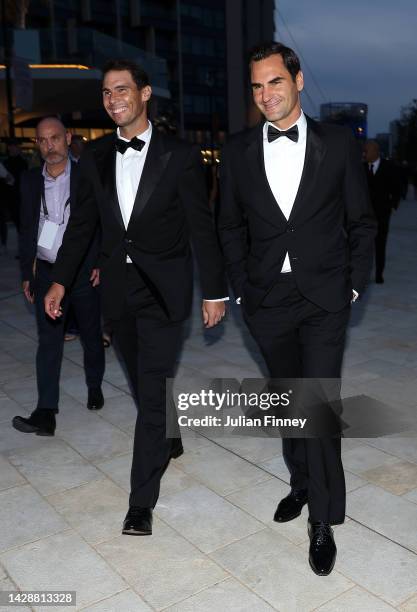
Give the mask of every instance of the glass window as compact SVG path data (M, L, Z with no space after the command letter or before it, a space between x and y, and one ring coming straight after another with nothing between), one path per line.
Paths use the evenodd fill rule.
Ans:
M205 42L205 54L208 56L212 57L214 54L214 41L211 39L206 39Z
M224 29L224 15L223 11L219 11L218 9L215 14L216 23L216 27L220 29Z
M198 6L195 6L191 7L191 15L194 19L201 20L202 18L202 8Z
M204 9L204 25L208 27L214 27L215 25L215 18L211 9Z
M202 47L202 43L203 41L198 37L193 37L192 40L192 53L198 55L202 54L203 49Z

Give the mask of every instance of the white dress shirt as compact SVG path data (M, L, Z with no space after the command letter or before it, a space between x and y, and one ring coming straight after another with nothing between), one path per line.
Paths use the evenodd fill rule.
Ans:
M116 186L118 199L125 228L127 229L132 212L144 165L152 134L152 125L148 120L148 128L142 133L137 135L138 138L146 143L140 152L130 147L126 151L123 155L119 152L116 153ZM129 139L124 138L120 134L119 128L117 128L117 137L129 143Z
M280 137L272 142L268 142L267 134L269 124L278 130L275 125L267 121L264 126L263 133L263 140L264 162L267 179L274 197L287 220L289 219L298 191L304 166L307 136L307 120L302 110L300 116L296 122L286 129L290 129L293 125L298 125L299 136L298 141L294 142L286 137ZM282 266L281 273L291 272L291 268L288 251ZM353 288L352 302L356 301L359 295ZM374 171L378 169L379 163Z
M288 127L298 126L299 136L298 141L294 142L286 137L281 137L272 142L268 142L267 134L269 125L277 129L275 125L267 121L264 126L263 139L264 162L267 179L274 197L287 220L289 219L299 187L303 170L305 157L307 132L307 122L304 114L301 110L301 114L296 123ZM288 252L287 252L281 269L282 273L291 272L291 267Z
M373 175L375 175L379 168L381 160L380 158L379 158L374 161L369 163L369 168Z

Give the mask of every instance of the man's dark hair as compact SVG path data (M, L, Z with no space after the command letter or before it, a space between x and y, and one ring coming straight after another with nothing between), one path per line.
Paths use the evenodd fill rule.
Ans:
M103 68L103 81L106 74L111 71L128 71L131 75L139 90L146 86L148 86L150 83L148 75L144 69L138 64L134 61L126 59L116 59L107 61Z
M285 66L291 76L293 81L295 82L296 76L301 68L299 59L296 53L290 48L279 42L269 42L258 45L251 50L249 56L249 65L253 62L261 61L273 55L281 55Z

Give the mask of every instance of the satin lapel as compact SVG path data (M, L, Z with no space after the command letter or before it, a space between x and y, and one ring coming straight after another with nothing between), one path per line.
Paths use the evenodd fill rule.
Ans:
M270 216L271 207L278 216L275 219L279 225L286 221L285 217L280 208L273 194L268 181L265 169L263 146L263 123L250 135L249 143L246 152L246 156L253 177L255 182L255 192L260 194L259 205L263 207L270 221L274 224L274 219Z
M312 195L314 189L318 171L326 151L326 147L320 135L319 125L314 121L307 117L307 134L306 149L304 165L299 187L289 219L291 222L296 215L302 212L304 206L307 206L308 202Z
M165 149L163 136L153 127L152 135L137 192L131 217L129 222L129 226L135 222L143 211L156 187L165 168L172 154L172 152Z
M125 228L117 195L116 180L116 150L114 144L114 138L109 142L109 146L103 151L96 155L96 162L99 170L99 174L102 184L105 196L106 203L108 203L115 216L117 221L124 230Z

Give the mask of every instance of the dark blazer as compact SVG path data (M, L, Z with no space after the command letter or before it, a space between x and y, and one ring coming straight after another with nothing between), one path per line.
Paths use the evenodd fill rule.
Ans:
M399 202L401 198L401 179L399 171L389 160L381 159L377 172L373 174L369 171L369 167L368 163L364 163L366 171L370 196L373 208L377 219L389 217L392 208L398 208Z
M38 167L22 173L20 188L20 213L21 223L19 241L20 264L22 280L28 280L33 282L33 266L37 251L37 243L41 205L41 198L43 183L42 167ZM88 243L86 256L78 262L73 281L83 280L91 275L91 270L97 266L99 247L99 236L94 231ZM72 162L70 177L70 219L74 210L79 174L79 169L76 163Z
M266 175L263 156L262 125L232 138L224 148L220 172L221 178L221 201L218 217L219 232L230 278L237 296L241 296L248 312L253 313L277 281L287 251L299 291L306 298L329 312L339 312L352 298L352 288L362 294L371 270L375 225L367 191L366 181L358 147L349 129L338 126L319 124L307 117L307 137L305 161L300 185L289 220L287 221L272 193Z
M203 295L205 299L223 298L227 295L222 258L209 208L200 151L186 143L160 133L154 128L128 228L124 226L117 195L115 176L116 153L115 133L93 142L80 161L81 176L77 208L70 221L54 270L53 279L68 287L98 218L102 228L102 247L100 260L102 304L104 316L113 319L119 318L123 311L125 296L126 256L128 255L141 271L147 283L158 296L172 320L183 320L191 310L193 273L190 240L191 236L199 269Z

